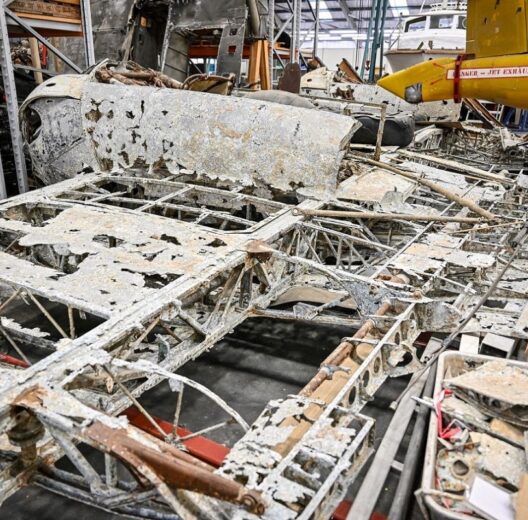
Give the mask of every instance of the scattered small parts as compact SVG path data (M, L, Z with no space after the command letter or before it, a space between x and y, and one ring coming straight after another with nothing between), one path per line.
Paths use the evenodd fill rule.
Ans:
M421 496L432 515L447 518L457 518L461 515L504 520L520 518L516 513L523 506L517 500L528 465L526 454L525 436L528 429L527 415L528 377L528 368L527 364L503 359L499 360L484 356L469 356L457 353L445 353L440 358L433 398L426 400L433 412L430 422Z

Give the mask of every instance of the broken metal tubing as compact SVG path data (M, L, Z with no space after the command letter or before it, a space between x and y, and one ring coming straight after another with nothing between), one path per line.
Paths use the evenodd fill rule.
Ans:
M350 355L354 348L360 348L361 344L356 347L351 343L344 341L322 362L322 367L307 385L301 390L300 395L305 396L310 396L322 383L328 379L329 373L327 366L335 366L340 364ZM375 327L375 323L373 319L368 319L353 336L354 339L364 339ZM392 310L392 305L387 302L382 304L376 313L376 316L381 317Z
M428 222L451 223L459 223L474 224L482 222L482 219L469 217L456 217L428 214L414 214L382 213L359 211L317 210L303 209L297 208L292 211L294 215L300 214L305 216L328 217L371 220L388 221L398 220L405 221L419 221Z
M167 443L152 437L151 442L155 444L157 449L151 449L133 439L129 430L110 428L99 421L85 430L85 435L102 450L115 456L124 462L138 477L145 472L153 472L170 487L189 490L241 505L250 512L260 515L264 513L265 508L264 503L258 493L247 489L236 482L212 473L211 467ZM141 431L133 428L133 431Z

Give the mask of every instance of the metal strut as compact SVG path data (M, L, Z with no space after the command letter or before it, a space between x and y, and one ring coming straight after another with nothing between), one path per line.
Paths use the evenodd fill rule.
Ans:
M18 113L17 93L14 78L14 70L11 58L11 54L5 9L3 5L0 9L0 63L5 93L7 110L12 142L13 152L19 191L23 193L28 191L28 184L26 164L23 149ZM2 171L2 179L0 189L0 196L3 200L7 195L5 185L4 171Z

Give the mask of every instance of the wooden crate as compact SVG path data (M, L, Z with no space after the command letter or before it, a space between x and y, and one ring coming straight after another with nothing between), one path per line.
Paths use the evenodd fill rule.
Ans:
M81 14L79 0L65 0L61 1L43 0L16 0L8 6L11 10L20 15L32 18L53 19L57 21L69 21L77 23L81 20Z

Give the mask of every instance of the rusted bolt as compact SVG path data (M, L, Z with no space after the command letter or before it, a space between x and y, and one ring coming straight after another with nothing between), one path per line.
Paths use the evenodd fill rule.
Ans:
M258 515L262 515L265 511L265 506L261 498L256 492L249 491L242 496L241 502L245 509L252 513Z
M8 433L8 437L11 443L21 448L21 454L20 459L24 467L28 467L34 464L37 458L37 449L36 444L44 436L44 428L41 422L37 419L35 415L26 410L22 410L17 413L15 418L16 424Z

